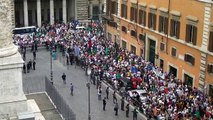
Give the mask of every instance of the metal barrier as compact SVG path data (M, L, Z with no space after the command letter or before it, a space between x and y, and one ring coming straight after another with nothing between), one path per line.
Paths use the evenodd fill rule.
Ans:
M45 90L53 102L59 112L63 117L66 120L76 120L76 116L72 110L70 108L68 104L66 104L65 100L63 98L56 89L51 83L49 79L46 76L45 78Z

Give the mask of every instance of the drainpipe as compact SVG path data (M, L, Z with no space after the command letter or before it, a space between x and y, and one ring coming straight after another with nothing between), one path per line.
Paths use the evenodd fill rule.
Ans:
M168 39L169 35L169 25L168 25L167 29L166 42L166 54L168 54L168 41L169 37ZM169 24L170 12L170 7L171 1L169 0L168 7L168 18L167 23Z

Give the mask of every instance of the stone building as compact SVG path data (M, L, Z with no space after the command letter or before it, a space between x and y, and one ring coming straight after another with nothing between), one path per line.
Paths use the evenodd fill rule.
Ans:
M142 56L156 65L160 67L165 71L171 73L189 85L200 89L208 94L213 95L213 0L108 0L106 6L106 15L105 19L108 20L107 29L107 37L118 43L122 47L134 52L138 55Z
M15 23L16 27L29 26L36 25L41 26L42 23L49 23L53 24L55 22L65 22L72 20L88 20L88 18L92 18L95 20L101 19L101 17L100 17L103 12L104 8L104 0L14 0L15 12Z

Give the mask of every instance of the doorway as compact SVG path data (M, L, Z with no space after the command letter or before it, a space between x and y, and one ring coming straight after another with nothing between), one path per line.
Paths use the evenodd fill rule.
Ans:
M209 97L210 95L213 99L213 85L209 85Z
M131 46L131 53L132 51L135 55L136 53L136 47L132 45Z
M190 76L184 73L184 81L186 85L193 87L193 78Z
M160 59L160 68L163 69L164 69L164 60L162 59Z
M174 67L169 65L169 72L171 75L172 73L174 77L177 77L177 69Z
M156 49L155 51L156 47L156 42L153 40L149 39L149 61L154 64L152 65L155 65L155 53Z
M93 19L94 20L98 20L99 19L99 15L100 9L99 11L99 6L93 6L93 12L92 10L93 16L92 20Z

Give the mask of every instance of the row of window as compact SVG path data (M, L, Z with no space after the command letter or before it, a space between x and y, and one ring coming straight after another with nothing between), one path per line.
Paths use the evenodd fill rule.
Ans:
M190 65L194 65L195 63L195 59L192 55L188 54L185 54L184 57L184 61L190 64ZM207 67L207 72L213 74L213 64L209 64ZM171 56L176 57L177 57L177 53L176 48L172 47L171 50ZM166 44L162 43L160 45L160 50L163 51L165 50L165 45Z
M137 5L132 4L132 5L130 8L130 20L137 23L147 27L151 29L156 30L157 24L156 26L156 21L157 17L156 14L156 10L150 10L148 13L148 21L146 21L147 19L147 13L145 9L138 9ZM172 37L179 39L180 35L180 24L181 24L179 20L171 18L170 21L170 31L168 31L169 26L168 22L169 22L167 15L160 14L159 18L158 31L165 34L169 34ZM185 41L185 42L189 43L193 45L197 45L197 28L196 24L192 24L188 23L186 24ZM121 4L121 17L127 19L127 16L128 8L126 4ZM111 8L110 10L112 14L117 14L117 11L118 5L116 1L111 1ZM209 40L208 51L213 52L213 34L211 31L210 33ZM148 25L145 24L148 23Z
M145 10L139 9L139 15L138 17L140 18L137 18L137 8L133 6L132 5L130 12L130 20L138 23L144 26L146 26L146 16L147 14ZM172 19L170 21L171 26L170 24L170 36L175 37L178 39L179 39L180 26L180 22L178 20ZM159 16L159 24L158 28L159 32L163 33L168 34L168 17L163 16ZM148 25L147 27L151 29L156 30L156 19L157 17L155 13L150 11L148 14ZM127 18L127 5L123 4L121 4L122 8L121 6L121 17L128 19ZM187 39L194 39L192 38L188 38L187 36ZM187 31L191 30L187 28ZM139 20L138 22L136 21Z
M190 65L194 65L195 63L195 59L192 55L186 54L184 56L184 61L190 64ZM171 56L176 57L177 57L177 52L176 48L172 47L171 50ZM160 51L165 51L165 44L164 43L160 43Z
M195 57L194 57L191 55L186 53L184 56L184 61L193 66L195 65ZM176 57L177 57L177 52L176 48L172 47L171 50L171 56ZM207 72L213 74L213 64L209 64L207 67ZM160 43L160 50L163 51L165 50L165 44L164 43ZM136 53L136 47L132 45L130 47L130 51L133 51L131 52ZM125 49L127 48L127 43L126 42L122 40L122 48L126 48ZM141 37L143 37L142 33L141 35L140 33Z

